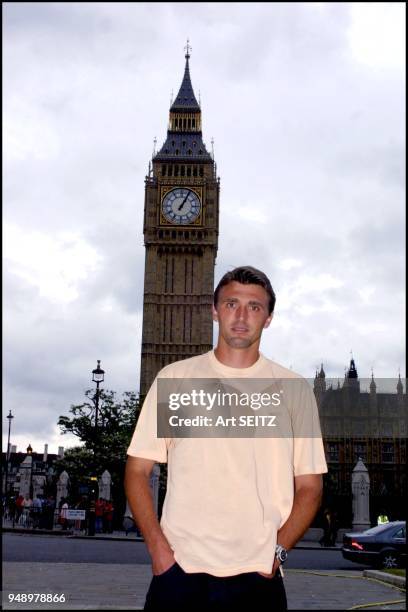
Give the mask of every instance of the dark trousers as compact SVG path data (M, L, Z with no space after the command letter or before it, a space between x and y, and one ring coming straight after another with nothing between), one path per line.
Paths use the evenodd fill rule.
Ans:
M235 611L245 608L249 610L276 612L287 611L287 603L285 590L279 570L272 579L266 578L255 572L245 573L229 577L217 577L204 573L187 573L176 563L163 573L153 577L146 598L144 610L156 612L167 612L178 610L203 610Z

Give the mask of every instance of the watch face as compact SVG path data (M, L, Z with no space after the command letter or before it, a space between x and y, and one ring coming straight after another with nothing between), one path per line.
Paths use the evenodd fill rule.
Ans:
M167 193L162 202L162 210L163 214L168 221L175 224L190 224L194 222L200 214L201 204L199 197L195 192L187 188L176 188Z

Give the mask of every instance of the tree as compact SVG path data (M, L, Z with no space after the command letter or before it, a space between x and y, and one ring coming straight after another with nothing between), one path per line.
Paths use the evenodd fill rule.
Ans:
M83 445L67 450L63 459L59 460L55 465L58 475L65 469L69 474L71 481L71 489L78 490L78 486L87 482L90 476L99 477L106 469L110 472L112 479L112 493L116 504L124 504L123 478L126 459L126 452L140 412L141 405L139 396L134 392L124 392L122 402L115 401L115 392L110 390L103 390L99 392L97 439L95 441L95 420L96 398L95 391L90 389L85 392L86 401L79 405L71 405L70 412L73 417L59 416L58 424L63 434L70 433L78 437Z

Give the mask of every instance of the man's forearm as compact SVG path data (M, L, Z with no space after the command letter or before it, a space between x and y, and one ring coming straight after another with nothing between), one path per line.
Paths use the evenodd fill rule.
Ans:
M127 498L134 518L143 536L150 554L153 557L156 551L161 548L167 548L171 550L167 540L163 533L159 523L154 509L153 500L148 478L141 474L127 474L125 478L125 486Z
M312 522L321 504L321 490L311 489L304 487L295 492L292 510L287 520L278 532L277 542L289 550L298 542L307 530Z

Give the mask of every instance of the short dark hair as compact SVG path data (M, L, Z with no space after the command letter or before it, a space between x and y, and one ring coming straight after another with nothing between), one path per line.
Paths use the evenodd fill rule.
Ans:
M269 315L273 312L275 305L276 297L268 277L261 271L251 266L240 266L228 272L222 277L217 286L214 293L214 306L217 306L218 297L220 289L234 281L243 284L254 284L262 286L266 291L269 297Z

